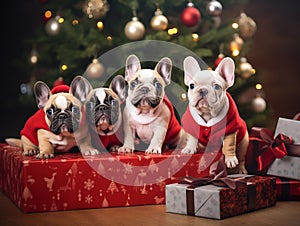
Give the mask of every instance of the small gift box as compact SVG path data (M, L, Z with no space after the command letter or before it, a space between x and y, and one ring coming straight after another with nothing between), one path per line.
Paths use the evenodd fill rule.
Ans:
M293 179L300 180L300 121L292 119L279 118L276 128L275 132L275 136L281 134L283 134L291 138L293 142L287 145L286 149L287 155L281 158L276 158L269 167L267 173L269 175L271 175Z
M199 179L188 177L184 178L178 183L166 185L166 212L175 213L218 219L222 219L255 210L275 205L276 201L276 190L275 177L269 177L245 175L232 175L225 177L219 173L214 176L209 178L199 178Z
M246 168L250 174L261 175L265 175L269 167L277 157L278 159L282 158L288 154L287 147L292 146L293 140L289 137L283 134L279 133L275 136L274 136L272 131L266 128L256 127L252 127L249 139L249 144L246 156Z
M280 177L276 177L276 185L277 195L277 199L283 201L300 201L300 180L296 180Z

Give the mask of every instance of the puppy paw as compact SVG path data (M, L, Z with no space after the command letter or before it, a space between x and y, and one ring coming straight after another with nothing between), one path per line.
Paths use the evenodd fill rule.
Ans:
M225 163L228 168L235 168L238 164L239 163L237 157L235 156L225 156Z
M183 148L181 151L181 154L194 154L198 151L195 149L187 148Z
M118 152L118 151L120 147L119 145L115 145L111 147L109 151L112 152Z
M248 174L247 169L246 171L245 165L238 165L238 173L241 174Z
M90 149L88 150L81 150L82 155L89 156L90 154L90 156L94 155L98 155L99 153L100 152L96 149Z
M27 149L25 150L24 150L22 154L26 156L31 156L35 155L39 153L39 150L37 149Z
M155 148L149 148L144 152L147 154L161 154L162 152L161 147L157 147Z
M131 153L135 150L134 149L126 146L121 146L123 147L118 148L118 153Z
M54 154L52 153L48 154L50 153L40 153L36 155L36 158L39 159L47 159L54 158Z

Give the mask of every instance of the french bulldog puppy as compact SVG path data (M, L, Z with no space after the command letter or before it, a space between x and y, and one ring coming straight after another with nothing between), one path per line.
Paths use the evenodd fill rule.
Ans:
M129 152L133 152L140 143L145 144L144 149L147 154L160 154L164 150L170 148L179 147L186 144L186 134L181 127L175 116L173 107L165 94L165 86L169 84L171 79L171 75L172 63L170 59L166 57L162 58L157 64L154 69L141 69L141 65L138 57L134 55L129 55L126 61L125 72L125 79L128 83L128 88L125 106L123 113L124 143L118 150L119 153Z
M54 158L54 147L57 141L57 136L66 137L72 137L68 140L73 143L69 147L78 144L82 152L90 151L94 149L90 144L87 125L84 121L84 103L88 94L92 88L84 77L80 76L76 76L73 80L70 86L64 85L60 85L55 87L50 91L49 87L44 82L40 81L36 82L34 86L34 91L38 106L40 109L32 116L28 119L20 133L21 135L21 141L18 145L22 147L24 155L36 155L36 158L41 159ZM16 144L17 142L11 139L6 139L7 143L12 144Z
M92 136L92 142L94 147L97 147L98 150L102 150L117 151L122 144L123 140L122 115L121 106L125 99L125 80L123 76L118 75L113 78L110 84L109 88L97 88L92 90L89 94L87 98L86 106L86 110L87 118L90 124L89 125Z
M196 152L198 144L198 150L207 148L221 150L225 157L225 163L228 168L233 168L240 173L246 174L245 163L245 158L249 140L246 124L244 120L239 116L239 112L233 99L226 90L234 84L235 74L235 65L233 60L228 57L224 58L219 64L215 70L202 70L195 58L189 56L185 58L183 65L184 67L184 81L188 88L188 96L189 104L182 118L183 129L192 135L190 143L194 143L193 148L188 147L182 150L182 153L188 153L192 154Z

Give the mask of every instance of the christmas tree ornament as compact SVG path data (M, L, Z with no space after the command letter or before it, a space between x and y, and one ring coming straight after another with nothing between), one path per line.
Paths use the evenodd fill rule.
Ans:
M38 54L37 50L35 46L34 45L31 51L30 58L29 59L32 64L36 64L38 61Z
M220 16L222 12L223 7L221 3L220 2L216 0L213 0L208 3L207 3L206 7L206 11L209 15L214 17L215 16Z
M238 70L240 75L241 75L242 78L247 79L252 75L253 75L254 71L253 67L252 66L248 61L247 63L247 58L243 57L241 57L239 66Z
M215 69L223 59L225 57L223 53L219 53L218 58L215 60L214 64Z
M58 16L55 17L50 19L46 22L45 29L48 35L55 35L59 34L60 30L60 23L58 21L60 17Z
M257 29L257 26L254 20L248 16L244 13L241 13L239 18L237 22L239 26L239 34L244 38L251 38L255 33Z
M258 113L262 112L266 110L266 105L267 107L266 101L260 96L255 97L252 101L252 106L254 111Z
M193 3L191 2L193 1L189 1L186 8L182 11L181 16L181 22L186 26L191 27L195 26L199 24L201 20L201 16L200 11L196 8L195 8Z
M53 87L61 85L66 85L65 81L64 81L63 77L59 76L61 77L58 77L55 81L54 80Z
M97 79L101 77L103 75L104 71L104 66L95 58L91 61L93 62L89 64L86 70L87 76L92 79Z
M132 20L130 21L125 25L124 32L127 38L131 40L138 40L142 38L145 34L145 28L143 24L144 23L141 23L136 15L135 11L133 14Z
M84 5L83 8L83 12L89 17L87 18L93 19L97 19L105 17L110 8L110 6L106 0L87 0Z
M168 26L168 20L163 14L161 10L157 7L156 12L155 10L155 14L152 18L150 22L152 29L157 31L162 30L166 30Z
M230 47L229 47L232 53L232 55L236 56L240 54L239 53L244 43L243 39L240 37L238 33L234 33L233 35L233 39L230 43Z

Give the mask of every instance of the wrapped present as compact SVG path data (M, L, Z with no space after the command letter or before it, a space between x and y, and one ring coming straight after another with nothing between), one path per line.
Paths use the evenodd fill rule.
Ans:
M272 131L266 128L257 127L253 127L251 130L249 140L249 144L246 156L246 168L250 174L261 175L265 175L269 167L275 159L279 159L284 157L284 156L288 155L287 147L293 145L293 140L289 137L279 132L275 137Z
M282 158L275 159L269 167L267 171L267 175L271 175L293 179L300 180L300 121L292 119L279 118L277 124L275 132L275 136L279 134L283 134L289 137L293 140L293 143L287 145L287 155Z
M53 159L36 159L35 157L23 156L20 148L13 147L6 144L0 144L0 190L5 194L24 212L35 212L54 211L122 206L146 205L151 204L165 204L165 185L168 184L178 182L181 177L188 176L194 176L201 177L209 175L209 166L220 157L220 153L201 153L193 155L181 155L174 151L167 152L160 155L147 155L143 152L122 155L109 153L93 156L83 156L79 153L67 153L55 156Z
M185 177L178 183L166 185L166 212L175 213L218 219L222 219L255 210L275 205L276 201L276 190L275 177L264 176L240 175L230 175L225 177L221 174L216 174L215 176L207 178L197 178Z
M278 200L291 201L300 201L300 180L296 180L279 177L276 177L276 182L277 198Z

